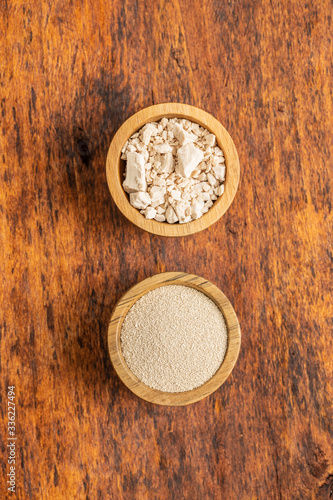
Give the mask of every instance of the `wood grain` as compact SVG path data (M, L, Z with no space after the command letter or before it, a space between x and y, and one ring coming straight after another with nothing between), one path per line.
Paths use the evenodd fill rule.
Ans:
M235 312L226 296L214 285L205 279L192 274L175 272L169 272L158 274L146 279L132 287L120 299L113 310L108 329L108 344L110 356L115 370L120 378L128 388L138 396L149 402L169 406L182 406L194 403L210 395L222 385L231 373L239 355L241 336L239 323ZM156 390L149 387L139 380L131 371L127 365L122 353L121 344L121 331L123 322L128 312L137 300L150 291L160 286L179 285L191 287L205 294L215 303L222 313L227 326L228 336L228 344L224 359L218 371L203 385L193 390L180 393L169 393Z
M17 386L17 499L232 499L330 499L333 484L332 269L332 5L330 1L206 0L155 1L85 0L78 2L5 0L0 4L0 151L1 173L0 207L1 369L1 498L6 498L6 385ZM106 181L105 162L112 135L129 116L147 106L170 101L194 105L209 112L226 127L236 145L242 167L238 193L224 217L206 231L184 238L165 239L147 233L128 222L112 202ZM107 330L112 308L125 291L140 280L163 271L187 272L206 277L226 293L238 316L242 329L242 349L234 371L218 391L194 405L172 408L153 405L136 397L121 383L112 368L108 353Z
M115 204L128 219L139 227L147 231L160 236L175 237L185 236L196 233L209 227L219 219L228 209L234 198L239 184L240 170L238 155L231 137L222 125L210 114L193 106L180 103L164 103L145 108L132 116L122 125L113 138L107 155L106 172L108 185ZM197 123L208 130L216 136L219 147L223 150L226 168L225 193L216 201L208 212L198 219L184 224L169 224L147 219L136 209L130 205L128 196L124 191L122 184L124 179L125 163L121 158L121 151L127 140L145 124L154 121L158 121L164 117L169 118L173 117L184 118Z

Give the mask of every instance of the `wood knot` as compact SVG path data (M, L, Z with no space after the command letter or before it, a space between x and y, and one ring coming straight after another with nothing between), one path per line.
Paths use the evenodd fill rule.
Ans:
M81 139L77 141L77 145L78 153L82 158L86 158L90 156L90 149L88 141L83 139Z
M91 144L86 134L82 128L78 127L74 130L74 141L76 154L80 157L83 163L87 165L89 162L92 156L92 149Z

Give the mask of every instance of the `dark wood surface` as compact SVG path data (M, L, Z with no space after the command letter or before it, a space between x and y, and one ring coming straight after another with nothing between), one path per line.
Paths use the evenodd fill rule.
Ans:
M199 0L174 1L83 0L79 2L3 0L1 4L0 83L0 152L1 174L0 206L1 286L1 498L6 498L7 450L7 385L17 386L17 499L236 499L333 499L332 230L332 1L237 1ZM229 212L213 227L193 237L167 240L147 234L125 220L112 202L106 183L105 164L110 139L123 121L142 107L170 100L192 104L212 113L228 129L238 149L241 165L241 185ZM136 398L117 378L108 357L107 328L112 309L122 294L137 281L164 270L192 272L217 284L233 303L242 327L242 346L238 362L228 381L212 396L188 407L159 407Z

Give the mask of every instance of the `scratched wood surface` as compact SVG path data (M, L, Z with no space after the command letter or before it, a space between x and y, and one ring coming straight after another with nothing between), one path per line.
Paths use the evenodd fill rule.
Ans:
M105 0L57 1L5 0L0 3L0 153L1 175L0 205L1 347L1 498L6 498L7 450L6 386L15 384L17 396L16 497L20 499L236 499L329 499L333 498L332 253L332 1L204 0L155 1ZM241 176L240 189L229 211L216 225L198 235L177 239L163 239L144 232L125 220L112 202L106 182L105 163L111 137L124 120L147 105L175 100L201 107L219 119L232 136L240 156ZM107 345L107 327L113 306L122 294L139 280L161 271L184 271L205 277L223 290L235 308L242 328L242 347L238 362L227 382L209 398L187 407L160 407L138 399L119 381L110 363Z

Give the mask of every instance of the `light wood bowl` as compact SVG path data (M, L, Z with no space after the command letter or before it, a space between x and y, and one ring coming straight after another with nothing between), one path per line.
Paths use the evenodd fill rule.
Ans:
M161 405L180 406L196 402L206 397L220 387L230 374L237 360L240 348L241 336L239 323L233 307L220 289L205 279L192 274L173 272L165 272L144 280L128 290L118 302L114 309L110 320L108 332L108 343L110 356L114 367L119 377L128 388L138 396L147 401ZM186 392L174 393L163 392L149 387L142 382L131 372L124 359L121 348L121 330L124 319L129 310L137 300L151 290L160 286L179 285L192 287L202 292L215 302L221 311L227 324L228 338L227 350L223 361L220 367L213 377L199 387Z
M238 155L234 143L225 128L210 114L196 107L177 103L166 103L152 106L144 109L131 116L119 129L112 140L108 153L106 166L107 180L112 197L118 208L132 223L149 232L157 235L173 237L190 235L207 228L218 220L226 211L230 205L236 193L239 183L240 169ZM123 189L122 184L124 179L125 161L120 159L122 149L128 138L145 124L152 121L157 121L164 117L170 118L174 117L187 119L197 123L208 130L216 136L218 145L223 151L225 158L226 169L225 192L201 218L184 224L170 224L166 222L158 222L154 220L148 220L136 209L130 205L128 196Z

